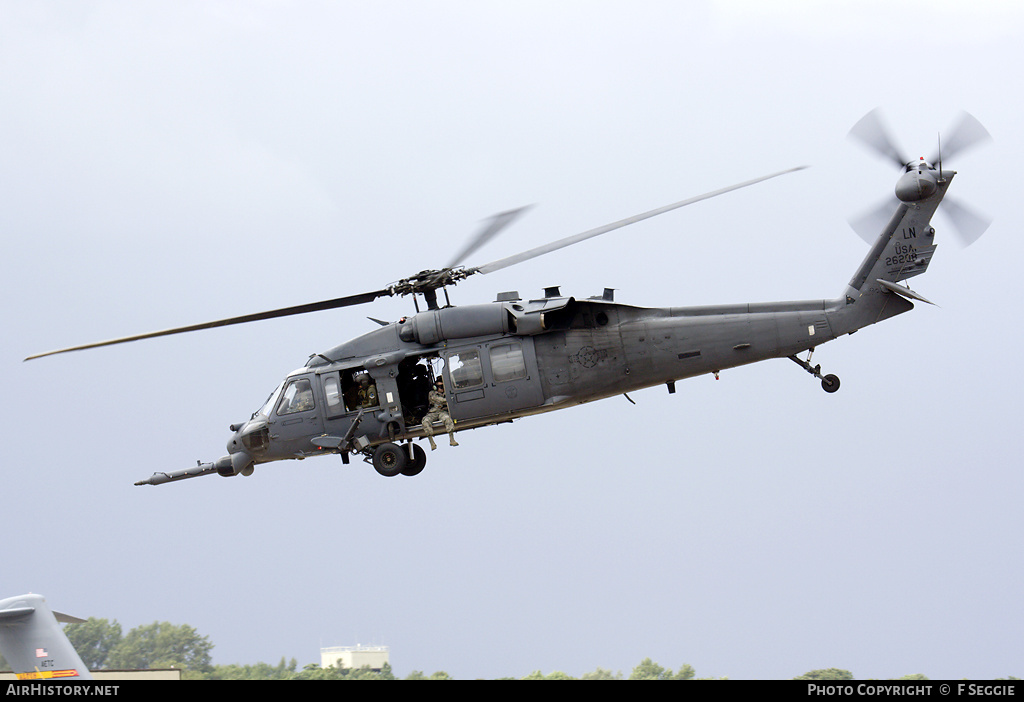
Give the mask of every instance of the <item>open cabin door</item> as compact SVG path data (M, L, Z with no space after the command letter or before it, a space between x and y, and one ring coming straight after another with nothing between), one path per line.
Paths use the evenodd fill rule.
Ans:
M506 414L540 405L543 401L543 397L532 337L499 340L443 351L445 384L450 416L457 421Z
M372 438L386 438L404 432L404 420L399 401L397 385L394 379L388 376L374 377L369 369L361 365L320 373L324 412L325 432L333 436L346 436L355 437L366 435Z

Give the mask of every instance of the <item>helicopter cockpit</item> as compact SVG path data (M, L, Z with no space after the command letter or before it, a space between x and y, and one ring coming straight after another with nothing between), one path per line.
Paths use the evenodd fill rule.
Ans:
M256 419L259 415L268 420L273 414L281 416L314 409L315 405L312 384L308 378L299 378L292 380L287 380L278 385L265 402L257 411L253 413L251 418Z
M313 409L315 406L311 381L307 378L299 378L289 383L285 388L276 406L276 415L281 416L288 415Z

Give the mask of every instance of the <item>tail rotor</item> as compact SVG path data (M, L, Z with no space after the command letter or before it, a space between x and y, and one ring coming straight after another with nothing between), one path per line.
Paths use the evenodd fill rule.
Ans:
M858 141L887 160L896 164L905 172L925 167L941 175L944 160L992 140L990 134L980 122L967 112L962 112L958 121L945 140L940 139L937 151L929 161L914 162L906 158L905 154L897 147L882 119L879 110L875 109L859 120L849 132L849 136ZM965 247L974 243L987 229L991 222L990 218L946 195L941 206L959 238ZM850 225L861 238L870 243L874 242L892 215L897 202L894 197L870 210L850 219Z

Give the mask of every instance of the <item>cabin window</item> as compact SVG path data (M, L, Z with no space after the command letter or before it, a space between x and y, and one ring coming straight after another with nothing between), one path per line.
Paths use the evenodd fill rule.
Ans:
M304 378L292 382L286 387L278 404L276 413L280 416L314 409L312 386L308 379Z
M498 382L504 382L524 378L527 374L521 343L510 343L490 347L490 358L493 381Z
M474 350L458 353L454 353L448 356L449 372L455 390L476 386L483 384L483 377L481 361L478 352Z

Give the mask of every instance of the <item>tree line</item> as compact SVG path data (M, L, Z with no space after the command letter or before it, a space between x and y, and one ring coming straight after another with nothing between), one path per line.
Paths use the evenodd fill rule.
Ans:
M118 621L91 618L83 623L65 625L64 632L89 670L180 669L184 679L224 680L453 680L444 670L429 674L415 670L404 678L398 678L387 663L380 671L367 668L352 669L332 667L322 668L317 664L308 664L300 669L294 657L287 663L283 657L276 666L267 663L214 665L211 656L214 645L190 626L158 622L137 627L124 634ZM633 668L627 676L600 667L577 678L560 671L545 674L538 670L520 678L504 678L527 680L699 680L692 665L684 664L674 672L647 658ZM813 670L794 678L798 680L854 680L853 674L845 669L830 668ZM925 676L918 674L898 678L904 680L928 680ZM0 670L10 670L5 660L0 656Z

